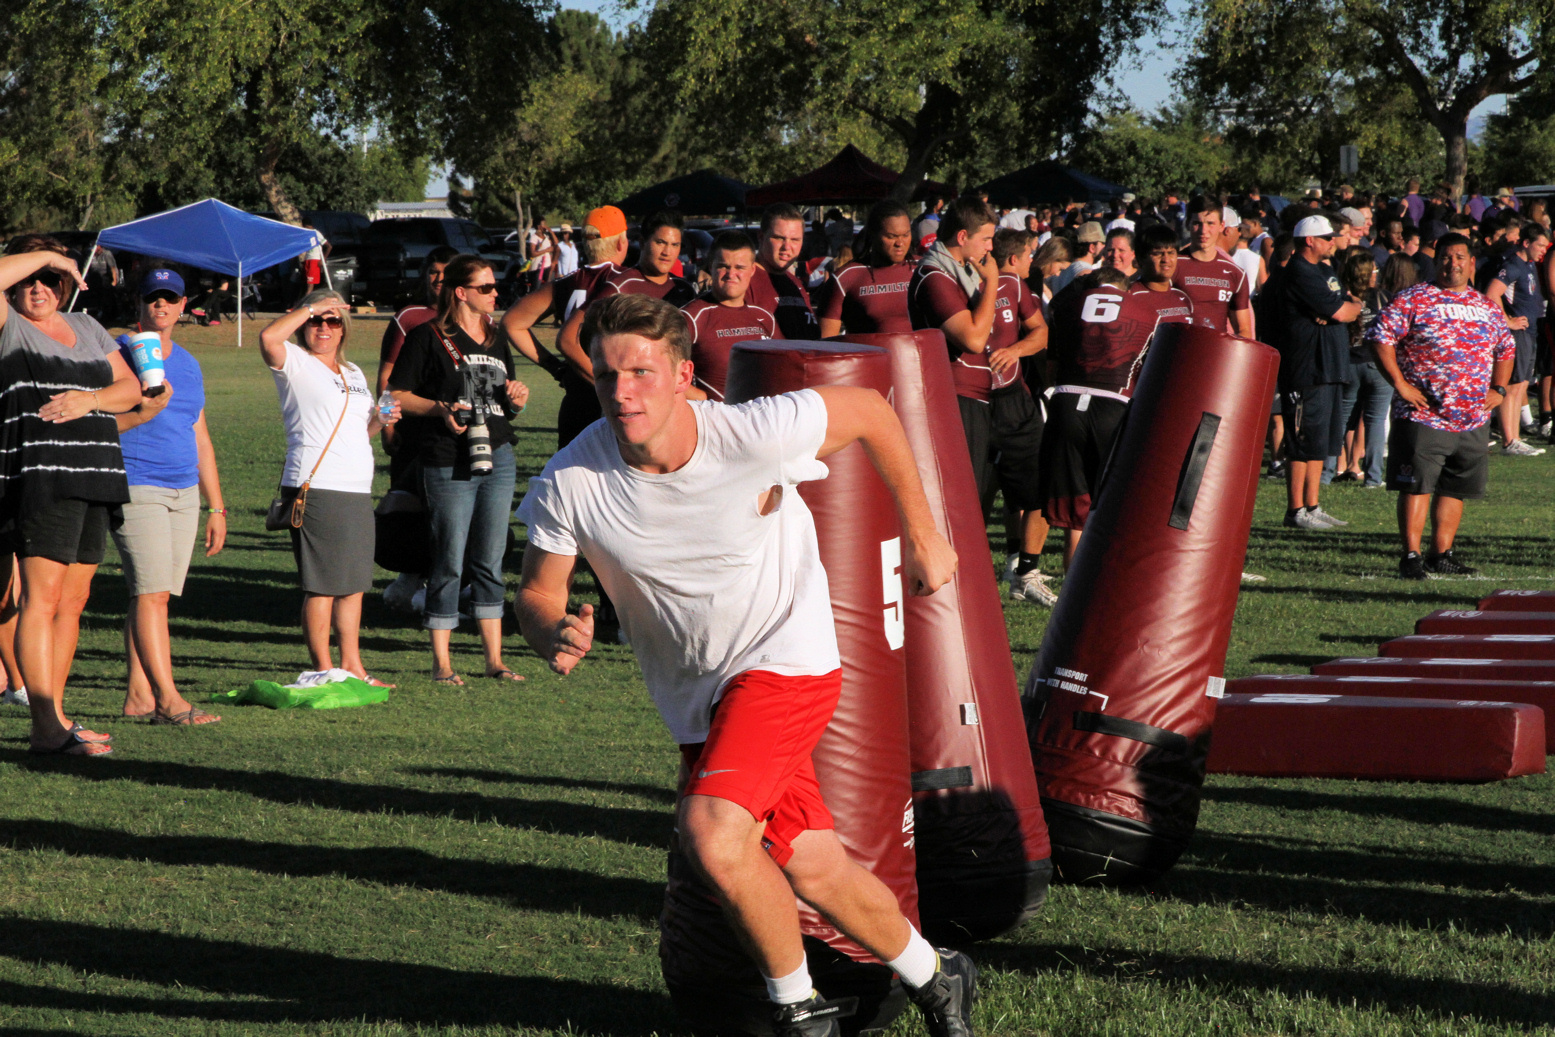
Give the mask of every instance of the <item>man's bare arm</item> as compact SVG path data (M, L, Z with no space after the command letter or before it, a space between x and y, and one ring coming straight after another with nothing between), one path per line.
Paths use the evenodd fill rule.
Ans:
M856 442L860 444L892 494L901 518L906 547L904 568L910 593L921 596L933 593L953 576L957 565L956 553L935 523L906 435L893 409L878 392L871 389L842 386L822 386L817 388L827 407L828 425L825 441L817 456L823 458Z
M529 544L524 552L520 584L514 600L514 610L524 637L539 655L546 660L554 672L566 676L591 648L594 626L592 605L584 605L577 616L569 615L566 609L576 557L547 553Z

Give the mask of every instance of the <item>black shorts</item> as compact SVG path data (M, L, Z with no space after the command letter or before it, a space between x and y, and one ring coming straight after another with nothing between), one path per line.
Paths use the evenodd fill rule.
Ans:
M1535 366L1535 377L1541 379L1555 374L1555 355L1555 322L1546 317L1541 317L1533 330L1536 342L1537 358Z
M66 565L79 564L98 565L103 560L109 528L122 520L121 506L66 499L43 507L23 509L10 525L6 538L7 548L20 557L41 557Z
M1044 424L1041 406L1021 384L993 391L988 402L957 396L958 403L980 501L985 511L991 506L995 489L1002 491L1006 506L1022 510L1033 510L1040 506L1038 479Z
M1343 442L1346 415L1342 405L1344 385L1340 383L1326 383L1313 386L1295 387L1281 392L1282 411L1285 419L1285 446L1288 460L1294 462L1322 461L1336 455Z
M1534 376L1538 352L1535 329L1531 328L1511 331L1515 344L1515 355L1513 369L1508 384L1516 384L1531 381Z
M1059 392L1051 400L1039 463L1042 514L1053 527L1068 529L1083 528L1127 409L1126 403L1108 396Z
M1489 423L1468 431L1453 432L1436 429L1407 419L1394 418L1389 437L1385 484L1388 489L1412 495L1434 494L1459 499L1478 499L1484 496L1488 480Z

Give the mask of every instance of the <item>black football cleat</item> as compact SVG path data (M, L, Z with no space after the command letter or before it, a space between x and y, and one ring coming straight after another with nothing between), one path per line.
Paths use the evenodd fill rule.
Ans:
M840 1019L852 1015L857 1011L858 998L850 997L827 1001L814 991L810 997L800 1002L777 1006L773 1019L774 1037L840 1037Z
M918 988L906 987L909 997L922 1012L928 1030L932 1037L973 1037L972 1010L976 995L977 969L971 959L961 952L942 948L938 950L940 967L928 984Z

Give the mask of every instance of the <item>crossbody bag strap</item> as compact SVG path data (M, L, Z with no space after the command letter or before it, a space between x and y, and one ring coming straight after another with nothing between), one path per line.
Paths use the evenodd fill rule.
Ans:
M349 384L346 379L344 368L342 368L341 376L342 382L346 387L345 392L345 405L325 446L309 475L302 485L306 487L310 485L312 478L316 475L338 432L349 409L350 397Z

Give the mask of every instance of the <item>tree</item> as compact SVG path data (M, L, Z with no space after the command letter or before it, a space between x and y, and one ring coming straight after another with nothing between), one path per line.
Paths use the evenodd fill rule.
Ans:
M1475 107L1492 94L1521 90L1552 43L1548 27L1555 18L1555 0L1209 0L1199 7L1185 79L1197 96L1214 107L1224 108L1272 133L1277 125L1300 126L1308 132L1323 125L1321 109L1348 94L1358 106L1372 105L1375 90L1387 95L1400 86L1413 98L1416 117L1433 128L1442 141L1444 179L1455 194L1461 194L1468 166L1467 119Z
M1510 101L1506 112L1493 114L1488 118L1481 148L1481 184L1490 188L1523 184L1548 183L1555 179L1555 65L1542 67L1535 82Z
M1131 108L1113 113L1098 123L1071 154L1071 159L1090 173L1124 185L1135 191L1158 197L1168 190L1190 191L1196 188L1211 190L1223 186L1230 164L1231 150L1206 123L1201 113L1174 107L1147 118Z
M849 141L842 134L867 125L886 147L883 153L854 140L884 162L900 161L902 176L895 193L905 200L928 172L952 165L970 175L992 172L977 161L944 160L945 147L955 141L958 156L992 155L1004 160L1047 153L1084 118L1085 107L1116 62L1161 13L1160 0L1102 0L1083 9L1049 0L1006 0L973 4L960 0L778 0L712 5L693 0L658 0L647 22L656 68L663 70L696 133L783 151L767 177L799 171L783 166L822 139L825 158Z

